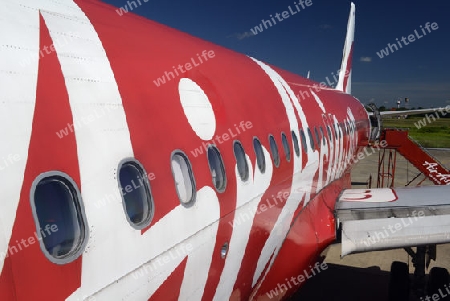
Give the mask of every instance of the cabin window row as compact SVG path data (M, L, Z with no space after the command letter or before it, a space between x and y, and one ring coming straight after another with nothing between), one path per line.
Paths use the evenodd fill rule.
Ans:
M74 180L66 173L55 171L40 174L32 184L30 195L31 206L36 226L37 232L41 234L40 245L43 252L50 261L59 264L69 263L77 258L83 252L88 240L88 226L80 191ZM119 163L117 177L122 196L122 204L127 220L134 229L141 230L150 225L154 214L154 203L146 171L140 162L133 158L128 158ZM186 207L192 206L196 199L196 184L189 158L182 150L175 150L171 155L171 169L177 194L181 204ZM345 122L341 124L334 124L332 130L328 124L326 130L327 134L322 126L306 129L306 136L303 129L299 129L300 141L295 132L291 130L291 139L295 155L300 157L300 144L304 151L308 151L307 138L312 149L318 149L323 142L325 146L328 140L331 144L334 139L340 138L341 134L347 135L355 131L355 125ZM223 160L219 149L214 145L209 145L207 149L207 158L213 186L220 193L225 191L227 184L227 178ZM233 148L238 173L241 180L245 182L249 179L249 168L245 151L240 141L234 141ZM266 171L266 165L263 147L259 139L254 136L253 141L253 150L256 156L257 167L262 174ZM278 168L281 161L279 149L274 136L269 134L268 140L274 165ZM287 162L291 162L291 148L286 134L282 131L281 140L284 156ZM50 233L49 229L55 230Z

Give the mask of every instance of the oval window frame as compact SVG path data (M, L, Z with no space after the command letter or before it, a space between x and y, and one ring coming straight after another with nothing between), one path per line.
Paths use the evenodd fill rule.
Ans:
M307 131L308 135L311 146L311 149L314 151L316 148L313 136L310 128L308 126Z
M290 149L288 140L286 135L283 131L281 134L282 145L285 153L285 154L287 162L290 162L291 158L291 151Z
M238 173L242 181L246 182L249 178L249 168L247 160L247 156L241 142L238 140L234 140L233 145L233 153L235 157L236 162L238 171ZM239 161L236 155L236 150L235 146L238 145L238 147L242 153L243 155L245 166L244 175L242 175L242 171L239 167Z
M148 179L148 174L143 166L137 159L130 157L131 158L126 158L120 161L118 166L117 173L117 179L119 191L121 195L122 204L126 218L128 222L134 229L138 230L142 230L150 225L154 215L155 207L152 193L151 192L151 188ZM120 179L120 172L122 168L125 164L129 164L130 163L141 173L141 177L144 181L140 183L144 184L144 189L146 189L146 193L148 201L147 217L143 221L136 223L132 222L128 213L124 196L122 192L124 188L122 186Z
M259 139L255 136L254 138L253 136L253 149L255 153L258 168L262 174L265 173L266 167L265 157L263 148L261 143ZM260 153L261 155L261 156L259 155ZM258 147L258 151L257 149Z
M319 134L319 133L316 126L314 126L314 133L316 140L317 149L320 149L321 145L321 140Z
M281 160L280 159L278 147L276 143L276 141L273 135L271 134L268 135L269 144L272 155L274 165L278 168L280 165Z
M324 131L322 126L320 126L320 132L322 139L323 145L326 146L326 139Z
M303 129L299 129L301 130L299 131L302 144L302 147L305 153L309 152L308 151L308 148L305 134Z
M331 129L329 125L327 125L326 128L327 128L328 138L331 142L334 138L332 134L332 133Z
M211 176L212 176L211 180L213 184L213 185L217 192L222 193L226 190L227 184L227 175L226 173L224 161L222 156L219 150L215 145L211 144L209 144L207 148L207 150L206 154ZM209 158L209 152L211 148L215 153L219 159L220 166L222 171L223 183L221 187L217 187L216 183L215 183L213 178L211 164Z
M338 140L339 140L338 132L337 128L336 123L333 123L333 126L335 137L336 142Z
M41 250L47 259L51 262L60 265L68 264L74 261L83 254L89 239L89 227L85 212L85 208L79 187L73 179L67 174L63 172L54 170L55 171L49 171L39 174L32 183L30 190L30 202L34 221L36 229L35 233L39 233L42 229L37 212L35 201L35 194L37 186L45 179L56 178L63 179L62 183L68 188L72 195L72 199L78 203L76 207L78 215L77 219L80 229L80 236L75 248L67 254L59 258L55 257L49 253L43 239L38 239Z
M297 136L295 132L293 131L291 131L292 139L294 147L294 150L297 157L301 156L300 155L300 150L299 141Z
M175 150L171 152L170 163L172 176L174 183L175 188L180 204L188 208L192 206L196 201L196 191L197 193L195 177L194 176L191 163L188 157L182 150L178 149ZM184 161L187 166L188 170L189 177L191 184L191 195L192 193L191 198L189 201L185 202L182 201L178 187L175 175L173 168L173 164L172 162L175 155L178 155L183 158ZM184 178L184 173L183 176Z

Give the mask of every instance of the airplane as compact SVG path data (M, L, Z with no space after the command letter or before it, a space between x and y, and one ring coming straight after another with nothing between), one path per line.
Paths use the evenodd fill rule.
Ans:
M449 186L397 190L391 189L353 190L351 184L352 158L374 141L369 116L363 105L351 95L351 72L355 22L355 5L351 5L343 56L337 88L314 89L316 82L130 13L119 16L114 7L95 0L0 0L0 72L0 168L1 192L0 209L0 300L68 300L285 300L310 278L326 269L321 255L338 237L341 230L347 235L346 253L450 242L448 211L431 209L448 206ZM393 221L421 216L406 229L366 247L363 234L378 231ZM338 206L344 215L336 216ZM428 192L436 197L430 201Z

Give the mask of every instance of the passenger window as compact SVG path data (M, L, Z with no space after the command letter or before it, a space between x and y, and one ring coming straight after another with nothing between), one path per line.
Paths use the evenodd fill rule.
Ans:
M68 175L55 171L45 173L37 177L32 185L31 192L31 205L38 235L40 238L40 246L45 256L53 263L62 264L68 263L76 259L84 250L88 237L88 228L80 192L75 182Z
M276 142L273 136L274 135L269 135L269 139L270 147L273 159L274 165L279 168L280 160L277 144L276 146Z
M320 147L321 142L318 131L316 127L314 127L315 137L316 135L316 140L318 148Z
M153 202L147 177L147 174L141 164L136 159L127 159L119 164L118 174L118 178L122 196L125 212L130 225L139 230L144 228L149 225L153 215Z
M248 164L246 158L245 152L240 142L235 140L234 145L234 154L236 159L238 172L240 176L240 178L244 181L248 180L249 175L249 171Z
M196 192L196 185L192 170L192 168L189 160L185 153L179 150L172 152L171 161L171 167L177 193L181 204L187 207L191 206L195 202Z
M333 139L333 138L331 130L329 125L327 125L328 139L329 137L330 143Z
M254 149L257 160L257 164L259 169L261 173L264 173L265 171L265 160L264 153L262 147L262 146L258 138L254 137L253 141Z
M286 157L286 159L289 163L291 156L290 149L288 141L286 136L285 133L282 133L282 142L284 150Z
M310 129L309 128L307 129L309 138L310 139L311 147L314 151L315 147L315 146L312 134Z
M302 146L305 153L307 153L308 149L307 147L306 138L303 130L301 128L300 130L300 134Z
M321 136L323 140L323 144L326 145L326 140L323 128L321 125L320 130Z
M294 147L295 153L298 158L300 155L299 142L297 137L294 131L291 131Z
M223 161L219 151L215 146L209 144L208 151L208 161L213 183L215 188L219 192L223 192L226 187L226 176Z

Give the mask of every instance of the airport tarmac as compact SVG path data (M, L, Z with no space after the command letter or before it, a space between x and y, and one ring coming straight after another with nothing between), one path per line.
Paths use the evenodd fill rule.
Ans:
M341 259L340 244L333 244L327 251L325 261L330 267L309 280L290 300L297 301L382 301L387 299L390 266L393 261L401 261L409 264L411 278L414 270L411 259L403 249L349 255ZM352 182L366 182L372 173L372 188L377 186L378 152L359 162L352 171ZM394 187L403 187L420 172L398 153ZM450 244L437 246L437 260L431 262L428 272L434 266L450 269ZM434 149L429 151L432 155L450 169L450 150L442 150ZM420 185L433 185L432 181L426 180ZM412 295L409 301L420 301L420 299ZM420 177L412 183L415 184L424 177ZM366 186L356 186L353 188L363 188Z

